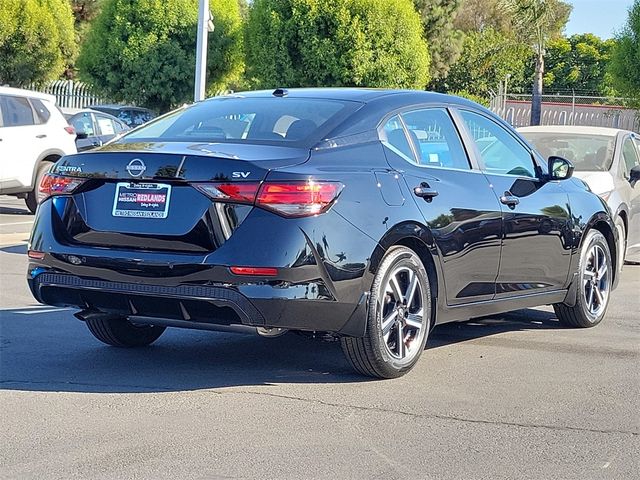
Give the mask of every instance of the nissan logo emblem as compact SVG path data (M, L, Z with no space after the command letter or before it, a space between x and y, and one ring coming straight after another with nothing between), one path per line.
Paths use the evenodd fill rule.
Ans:
M136 158L130 161L126 168L127 172L133 177L138 177L142 176L146 169L146 165L144 163L141 159Z

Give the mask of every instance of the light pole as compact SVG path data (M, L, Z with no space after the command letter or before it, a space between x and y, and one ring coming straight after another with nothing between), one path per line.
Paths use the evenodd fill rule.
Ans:
M196 58L195 78L194 101L200 101L205 98L206 78L207 50L208 33L213 30L213 25L210 18L209 0L199 0L199 11L197 33Z

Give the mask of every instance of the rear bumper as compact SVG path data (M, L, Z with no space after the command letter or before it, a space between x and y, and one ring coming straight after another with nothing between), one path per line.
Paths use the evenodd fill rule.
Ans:
M272 285L266 284L242 285L162 285L107 281L80 277L36 266L30 269L27 282L35 298L45 304L120 315L168 319L188 322L190 328L208 329L211 325L240 325L260 327L273 327L298 330L331 332L352 336L363 335L366 315L366 295L357 303L338 302L334 299L302 298L298 296L301 286ZM317 285L307 284L301 287L308 291L317 289Z

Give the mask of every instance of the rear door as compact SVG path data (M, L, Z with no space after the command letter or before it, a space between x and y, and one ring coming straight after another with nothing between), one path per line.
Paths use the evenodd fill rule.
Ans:
M532 152L516 135L489 117L478 112L467 110L457 110L459 123L464 127L470 142L475 145L475 156L480 167L488 179L500 200L503 222L502 248L499 273L496 285L496 298L505 298L530 293L558 290L566 287L571 257L571 228L569 199L559 182L543 181L541 166L537 164Z
M82 112L69 119L77 134L85 135L87 136L84 138L76 138L76 146L78 151L85 151L100 146L101 144L98 138L93 113L89 112Z
M38 157L47 147L47 132L44 125L37 125L35 114L27 98L22 97L3 95L0 99L0 108L2 112L3 123L2 132L3 154L0 158L2 165L2 188L11 188L20 186L29 187L33 180L34 167Z
M472 169L458 133L446 108L424 108L404 112L389 119L380 132L389 162L394 169L404 172L404 178L410 191L415 192L414 199L432 233L440 255L446 288L446 301L450 306L474 301L491 300L495 294L495 281L498 273L501 243L501 212L497 199L486 178L481 172Z

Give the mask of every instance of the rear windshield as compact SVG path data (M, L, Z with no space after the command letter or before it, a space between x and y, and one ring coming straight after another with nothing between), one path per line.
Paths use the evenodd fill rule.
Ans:
M249 97L220 97L174 111L122 137L125 142L131 141L220 142L271 144L299 146L312 144L318 141L335 126L359 106L357 102L307 98Z
M607 136L552 133L534 133L522 132L522 134L544 158L554 155L569 159L574 165L576 171L608 171L612 164L615 142L615 137Z

